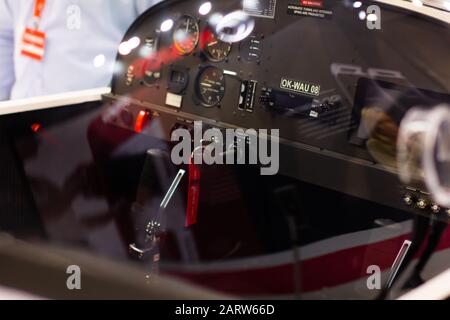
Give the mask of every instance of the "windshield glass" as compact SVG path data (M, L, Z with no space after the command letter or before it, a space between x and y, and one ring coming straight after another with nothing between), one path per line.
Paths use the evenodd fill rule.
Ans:
M95 99L66 99L59 105L25 104L36 107L19 113L6 110L0 118L0 229L26 240L80 250L140 269L147 276L169 277L224 294L247 298L369 299L401 294L404 284L388 277L407 270L397 263L422 261L416 273L409 273L411 287L449 268L450 230L446 225L450 215L450 149L448 140L450 117L450 27L447 1L253 0L168 0L150 8L133 23L116 47L111 89Z

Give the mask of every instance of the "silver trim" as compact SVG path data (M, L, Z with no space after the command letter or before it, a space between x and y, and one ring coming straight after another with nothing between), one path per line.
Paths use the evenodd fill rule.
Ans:
M403 0L373 0L373 1L381 3L398 7L412 11L431 17L446 23L450 25L450 13L433 7L427 6L424 2L424 6L418 6L409 1Z
M88 90L70 92L52 95L26 99L14 100L4 102L0 102L0 116L3 115L47 109L55 108L84 103L97 101L101 101L103 95L111 93L111 88L97 88Z

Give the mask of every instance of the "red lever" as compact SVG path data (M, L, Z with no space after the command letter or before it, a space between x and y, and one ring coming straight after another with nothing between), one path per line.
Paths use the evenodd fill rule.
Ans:
M147 124L150 119L150 114L146 111L140 111L136 119L135 126L135 132L137 133L141 133L143 129Z
M199 167L191 162L188 167L189 173L189 181L188 200L186 214L186 221L185 225L187 228L197 223L198 210L199 202L200 186L201 172Z

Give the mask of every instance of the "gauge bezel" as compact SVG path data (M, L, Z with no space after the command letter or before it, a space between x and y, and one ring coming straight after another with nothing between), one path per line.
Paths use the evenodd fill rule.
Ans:
M190 80L189 68L188 68L184 66L176 65L172 65L169 70L168 85L168 90L170 93L179 94L184 94L189 84ZM173 72L177 72L183 74L185 81L186 82L180 83L174 82L172 78Z
M182 15L177 21L173 30L172 36L172 40L174 48L175 48L177 53L181 56L186 56L191 54L195 51L198 46L200 39L200 33L201 35L199 20L196 18L192 16L188 15ZM187 52L186 52L182 49L179 47L178 42L175 38L176 31L179 29L179 26L182 20L187 18L193 20L197 29L197 35L195 43L191 51Z
M222 102L225 97L226 87L226 79L224 71L220 68L216 66L212 65L206 65L201 67L200 67L199 71L196 77L195 84L195 102L200 105L201 105L206 108L212 108L220 106ZM205 72L210 68L219 70L222 73L223 77L223 83L224 91L223 95L218 103L210 104L209 104L205 102L200 90L200 79Z
M217 63L222 62L227 60L232 50L233 46L233 44L225 42L219 39L209 27L206 27L203 34L206 34L206 32L211 32L215 39L218 41L229 45L229 49L226 56L222 59L218 59L214 58L212 54L210 53L208 49L209 49L207 39L202 39L203 43L201 45L203 53L209 61Z

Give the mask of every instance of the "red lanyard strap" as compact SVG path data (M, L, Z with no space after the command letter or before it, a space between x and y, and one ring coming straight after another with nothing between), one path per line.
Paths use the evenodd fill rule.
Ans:
M36 19L40 19L42 14L42 12L44 8L46 0L35 0L34 12L34 16Z

